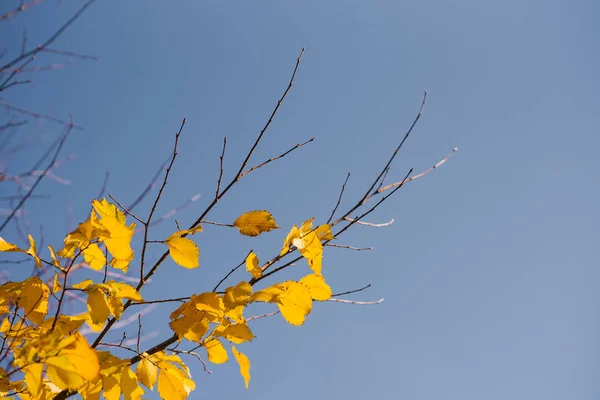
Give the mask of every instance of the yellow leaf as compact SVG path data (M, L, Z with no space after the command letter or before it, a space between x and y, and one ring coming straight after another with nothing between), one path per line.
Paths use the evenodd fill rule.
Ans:
M155 362L147 353L143 353L139 364L136 370L136 375L139 382L145 386L152 390L157 381L158 373L158 368Z
M275 303L279 302L279 297L284 291L282 284L276 284L256 292L252 295L250 299L252 302L257 301L262 302Z
M24 309L25 317L36 324L40 324L48 312L48 300L50 292L48 286L37 277L33 277L27 279L23 284L19 298L19 306Z
M108 376L102 375L101 380L102 378L103 395L106 400L120 400L121 394L121 387L120 385L119 376Z
M62 290L62 286L60 282L58 277L58 273L55 273L53 280L53 283L52 292L55 294L61 291Z
M284 241L284 242L280 255L281 256L285 255L289 250L293 240L297 238L300 238L301 234L301 233L297 226L294 224Z
M89 311L92 323L93 325L103 324L108 318L110 314L110 310L105 293L99 288L88 291L87 307Z
M328 300L332 294L331 288L327 285L323 276L319 274L313 274L303 277L300 282L308 287L311 296L313 300L322 301Z
M86 262L92 269L96 270L100 270L105 267L106 262L106 258L105 256L96 243L91 243L82 251Z
M186 339L197 343L201 342L202 338L208 331L210 325L209 321L205 318L198 320L191 317L183 317L177 319L173 321L169 324L172 330L177 334L179 338L185 337Z
M167 240L166 243L169 247L169 251L172 258L177 264L187 268L195 268L199 267L199 261L198 261L200 253L198 248L192 240L185 238L175 237Z
M74 289L78 289L85 290L92 286L94 282L90 279L88 279L76 284L75 284L72 286Z
M245 322L241 323L233 324L226 326L220 326L215 330L214 335L218 337L222 337L228 340L237 344L243 343L247 341L251 341L255 337Z
M216 364L220 364L224 363L228 361L228 356L226 351L221 342L217 339L212 338L204 343L209 361Z
M128 226L125 224L126 220L125 215L114 205L107 202L105 198L102 201L94 200L91 205L101 218L99 223L110 235L102 234L98 238L105 243L109 251L116 261L111 263L113 267L121 269L126 272L129 263L133 258L133 251L131 247L131 240L135 231L135 223Z
M119 298L123 299L127 299L140 302L143 301L141 294L132 286L123 282L116 282L112 280L107 283L115 293L114 295Z
M62 271L63 269L61 266L60 261L58 260L54 250L52 246L49 245L48 247L51 257L53 261L53 265Z
M123 371L121 378L121 389L126 400L141 400L144 393L144 391L138 384L137 380L136 375L129 366L126 366Z
M36 245L34 240L32 236L28 234L28 238L30 243L30 248L25 252L29 255L34 258L37 267L39 268L43 267L41 265L41 261L37 254Z
M260 210L256 210L245 213L236 219L233 224L239 230L242 235L251 236L257 236L264 232L267 232L279 228L272 215L268 211Z
M331 230L331 226L328 224L323 224L318 227L315 231L316 234L320 241L321 240L334 240L335 238L332 233Z
M320 274L322 267L322 262L323 248L321 243L315 232L311 232L299 238L293 239L293 245L296 246L304 258L305 257L308 261L309 265L315 273Z
M160 371L158 379L158 393L163 400L183 400L187 398L189 394L196 386L193 380L190 379L189 369L185 365L177 356L166 356L164 352L158 352L152 357L158 361L158 367ZM180 368L172 364L170 363L176 363Z
M41 363L36 363L27 366L23 368L25 379L24 379L27 386L28 392L33 396L37 396L40 392L43 386L42 380L42 376L44 365Z
M280 284L282 285L283 291L278 297L278 306L281 313L284 318L288 323L298 326L304 323L306 315L308 315L312 308L312 299L308 287L298 282L292 281L287 281Z
M57 347L59 350L56 356L49 357L44 360L47 366L46 372L51 382L61 389L77 389L87 382L93 381L98 377L100 370L100 366L96 352L89 345L84 337L80 333L76 333L61 340Z
M195 383L185 375L185 373L176 367L172 366L161 367L160 373L158 379L158 393L163 400L182 400L186 399L191 391L195 389Z
M312 230L312 226L315 219L314 217L305 221L304 221L300 228L301 234L304 235L305 235L311 232Z
M226 312L225 316L233 321L237 323L241 323L245 322L245 317L244 319L243 313L245 306L241 305L240 305L233 308L231 308Z
M108 296L107 303L108 306L111 314L118 320L121 316L124 310L123 300L115 296Z
M251 378L250 373L250 362L247 356L237 350L232 343L232 350L237 362L238 362L240 369L240 373L244 380L246 389L248 389L249 382Z
M259 261L257 255L253 252L251 252L247 257L245 262L246 264L246 270L251 273L251 275L255 278L260 278L262 275L262 271L260 267L259 266Z
M225 308L223 300L221 296L215 293L210 292L206 292L199 295L192 296L191 302L195 305L196 310L204 312L205 317L209 319L209 321L214 322L219 322L223 317L225 312Z
M78 389L78 393L82 396L83 400L99 400L103 388L101 379L96 379L95 381L89 382L82 387L83 388Z
M224 304L227 309L231 309L235 308L240 305L245 305L249 300L252 293L252 286L248 282L242 281L236 285L225 289L225 293L223 299Z
M0 251L5 252L24 252L26 251L19 248L19 247L13 244L6 241L1 237L0 238Z

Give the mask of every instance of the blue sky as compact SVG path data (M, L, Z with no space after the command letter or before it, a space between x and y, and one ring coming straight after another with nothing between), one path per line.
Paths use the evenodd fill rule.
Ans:
M209 226L196 238L201 250L201 269L189 271L167 262L143 293L147 300L207 291L253 248L261 260L277 253L290 226L314 216L321 222L328 218L347 172L352 172L342 208L362 194L413 120L426 88L429 94L424 114L388 176L400 180L409 168L424 171L458 146L460 150L441 168L402 189L368 218L370 222L396 221L387 228L357 227L339 240L340 244L374 247L369 253L329 248L325 253L324 274L336 292L373 284L371 289L354 295L354 300L386 299L380 306L318 304L302 328L289 327L279 316L254 321L255 342L240 347L252 361L252 380L247 393L233 361L206 374L198 363L188 359L198 386L191 399L212 395L252 399L363 398L426 399L595 399L599 396L600 346L597 233L600 176L595 161L598 146L600 71L599 3L592 1L440 1L250 2L182 1L171 3L149 1L97 2L52 47L99 56L99 61L75 60L64 69L31 74L32 84L2 92L2 101L66 119L70 111L85 130L74 132L63 153L77 156L55 172L71 185L45 180L36 193L51 195L51 199L32 199L26 208L34 233L43 224L45 241L59 247L67 228L69 206L75 223L84 219L108 169L111 173L107 191L127 204L140 193L169 154L177 127L187 117L178 159L159 210L160 216L199 193L200 200L176 215L183 226L193 221L214 195L223 135L228 139L224 176L230 178L284 90L301 47L307 48L293 88L250 164L256 164L314 136L316 141L244 179L208 217L228 223L247 210L271 210L282 229L254 239L241 237L232 230ZM82 1L49 1L0 24L1 46L18 52L22 29L27 27L30 44L41 42L75 11ZM39 144L10 163L10 172L25 171L61 131L55 124L33 122L20 132ZM143 342L149 347L171 334L166 325L169 306L156 308L143 322L145 331L160 335ZM161 240L175 229L172 221L158 225L150 236ZM3 267L14 280L32 271L29 265ZM36 65L65 62L67 58L44 55ZM302 263L285 276L294 279L309 271ZM155 259L165 250L156 244L148 254ZM2 184L0 195L13 194L16 187ZM147 200L137 211L146 215L151 203ZM2 237L18 237L10 229ZM6 1L5 10L19 3Z

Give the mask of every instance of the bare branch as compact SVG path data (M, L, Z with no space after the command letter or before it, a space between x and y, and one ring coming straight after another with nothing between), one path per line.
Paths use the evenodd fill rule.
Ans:
M348 291L335 294L334 294L330 297L338 297L342 296L359 292L367 289L371 287L371 284L369 284L365 286L358 289Z
M16 213L24 204L27 200L33 193L35 189L39 184L45 176L46 174L52 167L56 161L61 150L69 134L74 126L72 121L65 133L63 134L53 158L46 169L44 174L41 174L26 195L22 198L9 216L0 227L0 232L5 228Z
M215 196L215 200L219 198L219 194L221 187L221 182L224 170L223 167L223 161L225 153L227 141L227 137L224 137L223 144L222 152L219 158L220 160L220 169Z
M354 222L361 225L375 227L384 227L389 226L394 223L394 218L389 221L384 223L370 223L362 221L356 220L346 217L345 220L350 222Z
M239 177L241 178L246 175L253 171L262 167L271 162L279 159L284 157L291 152L309 143L313 142L315 138L314 137L302 143L297 143L296 145L285 152L277 156L271 158L249 169L242 173Z
M360 301L348 300L333 298L331 298L326 301L344 303L348 304L363 305L376 305L381 303L384 301L384 297L376 301Z
M371 250L374 248L370 247L355 247L346 245L342 245L330 243L327 243L323 245L325 246L332 247L347 249L349 249L359 251L364 251Z
M248 257L252 252L252 250L250 250L250 251L243 261L234 268L220 280L216 286L214 287L213 292L216 292L219 286L234 272L243 265L244 265L246 260Z
M327 221L327 224L329 224L333 218L340 204L346 186L351 174L349 171L343 184L336 204L330 216Z
M16 14L23 11L44 1L45 0L32 0L31 2L24 4L22 4L14 10L2 15L0 15L0 21L9 19Z

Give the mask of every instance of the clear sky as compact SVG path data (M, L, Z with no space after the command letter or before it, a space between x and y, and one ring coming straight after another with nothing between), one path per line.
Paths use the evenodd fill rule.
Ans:
M302 328L289 327L279 316L253 321L256 340L240 347L252 361L250 390L246 392L233 360L205 375L200 364L189 358L198 389L189 398L304 399L597 399L600 394L600 309L597 226L600 177L597 166L600 79L600 3L594 0L422 1L129 1L98 1L52 48L96 55L100 61L75 60L64 69L29 74L34 83L2 92L2 101L68 120L69 111L86 130L74 132L63 153L77 156L55 172L71 185L45 180L36 193L51 195L51 199L32 199L26 206L34 235L43 224L45 241L59 248L67 228L69 203L75 223L83 220L109 169L108 192L128 204L141 192L169 154L176 130L185 116L188 121L181 138L181 148L159 212L160 216L199 193L200 199L176 215L182 226L193 221L214 196L223 135L228 139L224 176L231 177L284 89L302 46L307 49L293 88L252 161L258 163L314 136L316 141L244 179L208 217L228 223L247 210L271 210L282 229L254 239L241 237L233 230L209 226L196 238L202 252L200 270L185 270L168 261L143 293L147 300L208 291L253 248L262 260L278 252L288 228L313 216L322 223L330 214L347 171L352 172L342 207L359 197L412 122L426 88L429 94L424 114L388 176L398 180L412 167L420 173L458 147L459 151L440 169L404 187L367 220L376 223L396 220L389 228L357 227L337 242L354 246L373 246L373 251L325 250L324 274L336 292L373 284L371 288L352 297L357 300L386 300L377 306L318 303ZM30 45L42 41L75 11L82 1L49 1L0 24L0 46L18 52L23 27L27 27ZM20 133L35 138L35 146L8 165L14 173L28 168L61 131L54 123L32 123ZM171 334L166 325L170 306L163 306L142 319L148 348ZM14 280L32 271L29 264L1 268ZM157 226L150 236L160 240L175 230L172 220ZM66 62L69 58L45 55L35 65ZM309 271L302 262L285 276L293 279ZM14 194L16 187L2 184L0 195ZM165 250L156 244L149 253L154 260ZM4 0L0 12L14 7L19 2ZM150 209L148 200L136 210L143 215ZM11 228L1 234L8 239L18 236Z

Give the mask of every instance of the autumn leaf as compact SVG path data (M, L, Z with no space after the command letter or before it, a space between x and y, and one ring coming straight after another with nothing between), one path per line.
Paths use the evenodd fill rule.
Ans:
M232 343L232 351L239 365L240 369L240 373L244 380L246 389L248 389L249 382L251 378L250 373L250 362L247 356L237 350Z
M322 269L322 261L323 249L322 244L315 232L309 232L301 237L293 239L293 244L307 260L310 267L314 272L320 274Z
M237 285L229 287L225 289L225 293L223 297L224 306L228 309L232 309L238 306L242 305L246 305L249 300L252 293L252 287L249 283L245 281L240 281Z
M245 322L242 323L223 325L220 326L215 329L214 334L217 337L222 337L234 343L239 344L243 343L247 341L252 341L255 337Z
M325 301L331 298L332 293L331 288L327 285L323 276L319 274L312 274L304 277L299 282L308 287L312 300Z
M279 228L272 215L268 211L260 210L256 210L245 213L236 219L233 224L239 231L242 235L251 236L257 236L264 232L267 232Z
M53 282L52 293L56 294L62 290L62 286L60 282L58 277L58 273L55 273L53 280Z
M284 243L280 252L280 256L282 256L288 253L294 239L302 237L301 236L301 232L295 224L294 224L290 231L287 235L284 241Z
M214 338L204 342L204 347L206 348L207 354L209 361L216 364L220 364L224 363L228 361L228 356L226 351L224 347L221 342L217 339Z
M166 243L169 247L169 252L171 257L177 264L187 268L195 268L199 267L199 261L198 261L200 253L198 248L194 242L187 238L177 237L173 237L166 240Z
M257 256L254 252L250 252L245 261L246 266L246 270L251 273L251 275L255 278L260 278L262 275L262 270L259 266L259 261Z
M157 381L158 377L158 368L154 359L146 353L143 353L139 364L137 367L136 372L137 380L142 384L152 390Z
M331 226L328 224L322 224L324 225L320 225L316 230L315 228L315 233L319 239L320 240L334 240L335 238L332 233L331 230Z
M32 277L24 281L19 296L19 306L23 308L25 317L31 321L37 324L41 323L48 312L48 301L50 293L48 286L37 277Z
M8 242L1 237L0 238L0 251L5 252L26 252L17 246L13 244Z
M193 380L190 379L189 371L183 362L176 356L167 356L162 352L154 354L154 358L158 361L159 374L158 379L158 393L163 400L183 400L187 398L190 392L194 390L196 386Z
M86 262L91 268L97 271L103 269L105 265L107 260L104 254L100 249L96 243L91 243L82 251Z
M47 358L43 361L47 364L46 372L50 381L62 390L67 389L77 389L87 382L94 380L98 377L100 370L100 365L95 350L91 348L85 338L79 332L62 339L57 346L58 354Z
M23 367L25 384L27 384L27 389L29 393L33 396L38 396L43 386L42 375L44 366L43 363L36 363Z
M309 314L312 308L312 298L308 287L301 283L293 281L286 281L266 288L254 293L251 297L251 301L256 301L273 303L277 304L282 315L287 322L297 326L303 324L306 316Z
M202 232L202 227L203 226L199 225L196 227L191 229L181 230L178 231L172 234L167 240L171 239L172 238L181 237L185 235L192 235L198 232Z
M120 383L122 392L124 396L125 400L141 400L144 393L144 390L139 386L138 381L136 375L129 366L125 366L122 373Z

